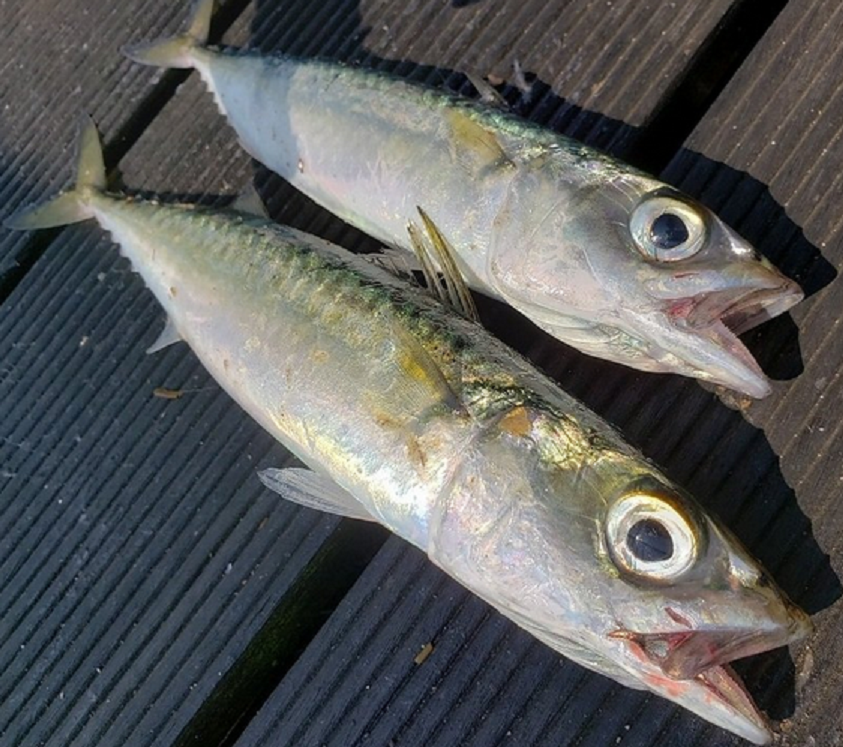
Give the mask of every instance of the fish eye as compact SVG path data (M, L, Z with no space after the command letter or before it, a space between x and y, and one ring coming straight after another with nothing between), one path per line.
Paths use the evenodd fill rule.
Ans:
M706 236L705 222L699 210L692 205L677 198L658 194L647 197L635 207L630 217L629 228L637 248L646 258L658 261L676 261L693 256L702 249Z
M609 508L606 524L606 539L610 554L616 566L623 572L643 581L663 582L676 580L692 567L700 553L703 535L700 525L679 500L671 496L645 490L637 490L624 495Z
M670 559L673 554L673 541L669 531L662 523L655 519L647 518L638 521L629 528L626 538L626 543L630 552L639 560L645 562L662 562Z

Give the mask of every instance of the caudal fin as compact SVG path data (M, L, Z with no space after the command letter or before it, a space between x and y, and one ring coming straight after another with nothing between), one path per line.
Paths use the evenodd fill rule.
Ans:
M191 55L192 50L207 43L215 0L195 0L189 27L186 33L175 37L132 45L123 48L123 53L134 61L146 65L169 68L194 68L194 62Z
M19 230L30 230L54 227L80 222L93 217L94 213L88 204L91 193L103 191L106 187L106 177L100 140L95 123L86 115L82 124L79 143L76 184L72 189L61 193L44 204L27 207L16 212L3 221L7 228Z

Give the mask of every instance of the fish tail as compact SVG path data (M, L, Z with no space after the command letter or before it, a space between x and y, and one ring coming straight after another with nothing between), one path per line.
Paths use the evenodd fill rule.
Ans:
M193 68L195 64L191 53L195 48L203 46L207 43L215 0L195 0L187 33L175 37L125 46L122 51L125 55L134 61L146 65L169 68Z
M72 189L61 193L45 203L24 208L9 216L3 223L7 228L19 230L30 230L54 227L80 222L94 217L94 212L89 203L91 194L104 191L106 187L106 176L101 145L96 126L90 117L85 116L82 125L79 143L76 184Z

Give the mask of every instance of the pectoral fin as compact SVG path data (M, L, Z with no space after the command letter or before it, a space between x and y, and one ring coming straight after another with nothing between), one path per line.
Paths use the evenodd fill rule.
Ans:
M451 142L454 158L473 176L484 177L493 172L512 169L515 165L505 151L495 132L485 127L466 110L459 108L453 108L445 116L451 131Z
M277 493L287 500L309 508L345 517L371 521L375 520L359 501L329 478L307 469L299 468L287 468L283 469L269 468L258 472L258 477L267 488Z

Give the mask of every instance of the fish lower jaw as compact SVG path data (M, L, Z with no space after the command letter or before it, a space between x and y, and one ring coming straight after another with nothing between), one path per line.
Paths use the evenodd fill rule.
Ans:
M694 680L698 682L731 713L728 723L721 723L721 725L753 743L761 745L769 744L772 739L772 733L768 719L757 707L753 699L747 691L741 680L728 665L712 667L696 676Z
M802 626L795 624L790 627L783 627L780 631L756 634L722 631L677 631L662 633L637 633L627 630L616 630L609 636L624 641L627 645L640 681L655 693L684 707L711 722L756 744L767 744L773 738L768 719L758 708L739 677L727 662L774 649L801 638Z
M721 319L716 319L704 327L695 329L702 349L709 347L704 353L709 360L703 363L689 363L697 368L696 377L723 386L756 399L761 399L769 395L772 390L768 379L753 356L732 330Z
M704 347L711 346L710 350L695 351L695 356L701 356L701 362L697 364L698 377L729 388L757 399L770 395L771 388L768 380L755 359L737 336L788 310L803 298L804 294L797 284L787 279L772 287L715 292L696 298L679 299L668 311L675 327L684 327L690 334L695 334Z
M725 664L711 667L688 679L675 679L660 672L652 672L640 677L651 691L689 710L702 718L755 744L763 745L769 744L773 736L768 719L758 708L739 677L730 666Z

